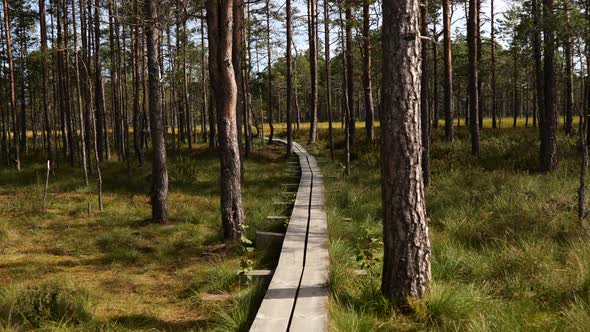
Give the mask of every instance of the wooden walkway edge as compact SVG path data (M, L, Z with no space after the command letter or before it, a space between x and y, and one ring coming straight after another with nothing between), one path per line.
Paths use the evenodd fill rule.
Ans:
M293 142L293 152L297 155L301 169L301 176L293 210L286 232L278 264L263 300L252 325L249 331L256 332L266 331L270 332L291 331L299 332L326 331L328 324L328 311L327 307L328 295L329 265L327 219L324 202L324 193L323 178L315 158L310 154L299 144ZM286 144L284 140L274 140Z

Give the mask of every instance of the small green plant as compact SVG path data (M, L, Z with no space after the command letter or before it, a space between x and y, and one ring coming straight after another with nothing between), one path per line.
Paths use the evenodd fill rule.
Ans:
M361 227L363 235L358 238L360 238L355 251L357 264L360 264L360 268L367 271L369 277L371 290L374 292L375 288L373 285L373 277L376 272L375 269L381 266L380 264L381 260L379 255L377 253L383 245L382 239L371 235L366 227ZM372 295L376 298L376 293Z
M241 227L242 229L240 237L240 255L241 253L240 262L240 269L238 272L240 276L244 276L248 272L253 269L254 261L248 256L256 249L252 246L253 242L245 236L245 232L248 226L242 224ZM250 283L251 281L251 276L247 276L246 280Z

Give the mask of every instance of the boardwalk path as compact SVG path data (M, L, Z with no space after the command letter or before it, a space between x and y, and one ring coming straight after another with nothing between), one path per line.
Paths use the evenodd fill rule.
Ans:
M285 236L278 264L265 296L250 330L256 332L262 331L275 332L285 331L304 332L327 331L328 313L327 307L328 291L329 267L327 220L324 203L324 190L323 179L316 159L297 143L293 143L293 152L298 156L301 169L301 176L293 209ZM282 143L287 143L281 140L275 140Z

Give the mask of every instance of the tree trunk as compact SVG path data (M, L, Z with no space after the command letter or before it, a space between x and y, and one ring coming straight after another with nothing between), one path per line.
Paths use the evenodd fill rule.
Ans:
M496 112L497 105L497 101L496 96L497 92L496 81L496 58L495 26L494 0L490 0L491 32L491 95L492 107L491 111L492 119L492 128L495 129L497 128L497 110Z
M244 95L242 100L243 106L244 138L244 146L245 144L244 155L245 158L250 158L252 147L252 140L251 99L250 86L249 81L250 77L251 55L250 38L251 34L250 25L250 4L247 2L246 13L247 11L246 24L242 24L242 34L241 32L242 44L246 49L242 58L242 88Z
M421 84L421 119L422 129L421 133L422 151L422 169L424 185L426 186L430 185L431 180L430 167L430 142L431 138L430 127L429 96L430 72L429 54L428 43L422 41L422 47L421 52L422 58L421 71L422 69ZM424 0L421 6L421 18L420 22L421 26L421 36L428 36L428 0Z
M82 168L84 175L85 185L89 186L87 154L86 153L87 149L85 136L86 134L83 111L83 99L82 90L83 88L81 84L80 74L80 70L78 46L77 38L76 17L76 11L75 7L74 0L72 0L72 18L74 33L73 32L74 40L75 66L76 68L76 81L78 104L79 119L80 131L81 147L82 163ZM39 1L42 2L43 0Z
M5 38L7 49L9 67L11 91L10 101L13 118L13 139L15 152L14 161L16 165L16 169L20 172L21 169L20 164L20 151L18 134L17 127L17 117L16 98L13 55L12 54L12 44L11 39L10 26L9 9L8 0L3 0L4 18Z
M209 141L209 135L207 129L207 124L208 100L208 95L209 91L207 82L206 67L206 58L205 45L204 41L205 37L204 23L205 19L203 14L203 16L200 20L201 47L201 70L202 92L201 90L203 100L202 105L202 114L203 122L202 120L203 136L203 141ZM213 130L214 134L214 128L209 128L209 130Z
M353 26L352 8L352 0L346 0L345 3L346 7L345 12L345 26L346 34L345 38L346 42L346 50L345 54L346 60L348 77L347 84L348 112L349 110L349 124L350 144L352 147L355 143L355 138L356 120L354 112L355 107L354 98L354 80L352 79L354 76L353 49L352 24Z
M152 0L145 0L145 4L147 59L149 90L149 103L152 145L153 149L152 170L152 185L150 194L152 210L152 221L162 223L167 222L167 206L168 178L166 156L165 140L163 128L163 117L161 105L160 74L158 59L159 49L159 26L156 1Z
M242 211L240 157L237 139L236 110L237 104L237 88L234 71L232 64L228 59L232 59L232 33L233 11L233 0L206 0L209 44L209 61L211 81L215 95L215 102L217 106L221 170L221 210L224 239L235 239L239 238L243 230L244 215Z
M555 75L554 71L555 67L554 62L554 25L553 0L543 0L543 19L544 41L544 96L545 114L542 121L540 159L541 157L541 171L546 172L554 170L557 166L556 143L555 133L557 124L555 104Z
M336 160L335 159L334 147L333 128L332 110L331 73L330 43L330 30L329 26L330 22L329 11L329 0L324 0L324 17L325 43L324 41L325 49L325 54L326 96L326 106L328 118L328 132L329 138L330 156L332 161Z
M310 68L311 91L310 92L310 130L309 143L315 143L317 139L318 113L318 37L317 26L318 24L317 19L318 15L317 0L308 0L308 21Z
M121 141L119 139L121 136L121 109L120 105L121 101L119 91L119 83L118 72L115 48L115 31L113 15L113 0L109 0L108 3L109 29L109 44L111 60L110 66L111 82L111 109L114 119L114 127L115 147L118 149L120 161L123 157Z
M185 106L186 135L187 137L189 151L193 150L192 149L192 123L191 106L189 100L189 87L188 89L189 82L189 78L187 68L187 54L188 40L187 23L187 19L186 8L183 8L182 14L182 24L183 28L182 30L183 34L182 35L183 41L182 45L183 71L183 102Z
M348 82L351 78L348 70L347 57L343 56L342 85L342 98L341 102L342 108L342 117L344 129L345 147L345 174L350 175L351 171L350 156L351 140L350 121L349 121L351 112L348 93ZM339 7L339 13L341 25L340 26L340 32L341 48L345 54L347 52L345 38L344 26L341 7Z
M450 0L443 0L443 12L444 46L444 73L445 77L444 82L444 97L445 119L445 135L448 142L453 142L453 73L452 60L451 39Z
M286 100L287 108L286 112L287 126L287 157L291 156L292 152L293 143L292 122L293 93L292 52L292 21L291 4L291 0L286 0L286 29L287 37L286 44L287 86L287 102Z
M485 102L483 92L483 83L480 77L479 77L482 65L482 40L480 31L481 29L481 4L483 0L476 0L477 4L476 27L476 32L477 36L476 38L477 58L476 63L477 77L478 75L477 82L478 108L478 126L481 131L483 128L483 122L484 108Z
M100 29L100 0L95 0L94 7L94 24L95 48L94 52L95 70L95 85L96 119L97 129L96 127L98 143L97 144L99 157L101 161L103 157L103 147L106 134L106 128L104 128L104 118L105 114L104 105L104 99L102 75L101 51L100 48L100 38L101 34Z
M416 35L407 32L419 31L419 0L383 0L383 83L380 116L382 130L381 139L381 156L384 250L383 272L381 289L384 296L395 303L402 309L408 309L409 302L413 299L425 297L429 289L431 278L430 251L421 165L420 83L416 78L420 76L420 38Z
M534 27L533 34L532 47L535 71L535 81L537 112L539 115L539 124L542 129L545 113L544 79L542 63L541 38L541 20L538 0L533 0L532 4L533 26Z
M372 94L371 62L371 48L370 15L370 0L363 0L363 45L364 53L363 64L364 98L365 118L366 136L368 141L373 141L374 137L374 130L373 126L374 120L374 108ZM427 22L426 25L425 31L423 31L424 35L428 35ZM428 52L427 48L424 53L426 56ZM427 80L425 84L429 84Z
M51 130L49 118L49 112L50 104L48 98L48 89L49 69L48 65L47 36L47 29L45 13L45 0L39 0L40 30L42 59L42 86L43 110L44 124L46 135L47 158L52 164L54 159L53 146L51 140Z
M244 92L244 80L242 64L243 48L243 34L244 6L244 0L234 0L233 11L233 20L232 41L233 45L232 58L232 63L234 71L237 89L236 119L237 123L237 138L240 157L241 180L243 184L245 171L244 166L244 150L242 126L244 122L243 112L244 108L244 100L245 96Z
M135 29L132 29L132 42L133 56L131 56L133 68L133 136L135 153L141 168L144 162L143 153L140 136L141 130L139 103L140 95L140 75L139 62L140 36L139 1L137 0L133 0L135 23Z
M433 97L432 95L433 103L433 114L432 125L435 129L439 127L439 118L440 120L439 111L439 82L438 59L438 35L436 23L436 20L433 20L433 27L434 25L432 36L433 40L432 44L433 62Z
M468 36L469 70L469 115L471 134L471 140L472 154L476 156L480 156L479 117L479 100L478 89L479 85L478 80L478 42L477 44L479 27L478 22L478 0L469 0Z
M565 121L564 126L566 135L572 135L573 123L574 92L573 86L574 82L573 65L573 54L572 37L566 26L566 35L564 39L565 65L565 78L566 82L565 105ZM563 3L565 15L568 22L569 22L569 1L565 0Z
M274 104L273 103L273 89L272 66L272 58L270 32L270 0L266 0L266 39L267 55L268 93L268 102L267 106L268 120L270 131L268 138L269 145L273 143L274 134L273 113Z

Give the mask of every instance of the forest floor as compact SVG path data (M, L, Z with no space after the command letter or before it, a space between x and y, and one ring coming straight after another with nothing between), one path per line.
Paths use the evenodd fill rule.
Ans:
M172 158L169 163L170 191L168 199L170 221L168 225L150 224L149 190L150 167L134 168L130 175L124 164L117 162L102 162L104 185L104 212L98 212L95 183L85 187L81 170L63 164L51 175L46 212L41 210L46 168L41 157L23 161L23 172L0 169L0 295L0 331L36 328L43 330L111 331L166 330L171 331L194 330L244 330L256 312L258 302L263 294L258 284L243 285L236 274L241 269L270 267L278 253L254 252L243 258L243 247L223 244L219 208L219 166L217 154L200 145L190 153L186 150L181 158ZM246 163L244 202L248 225L248 236L251 240L256 229L275 231L285 225L273 225L265 221L266 216L284 213L271 203L279 197L282 183L288 182L283 147L260 147ZM88 213L89 201L92 205L92 213Z
M378 141L371 143L364 142L364 130L357 130L357 142L352 151L352 174L347 178L343 173L342 153L336 154L339 162L324 164L322 171L325 177L330 238L331 272L330 312L332 329L336 331L397 331L430 330L511 331L590 330L590 238L577 219L576 207L581 158L576 146L577 139L564 136L561 130L558 136L559 169L547 176L538 172L538 130L531 128L484 130L481 135L481 155L479 159L471 156L469 134L465 127L456 129L456 141L451 144L445 142L442 129L434 130L432 149L432 185L425 191L432 248L433 290L426 299L413 303L414 315L400 315L379 295L381 269L382 243L379 149ZM309 151L329 159L325 142L327 134L325 130L319 133L324 143ZM341 153L343 145L342 129L337 124L335 145ZM356 269L368 270L368 276L357 275Z
M341 124L335 124L337 161L321 165L325 180L331 255L330 316L332 331L470 330L474 331L557 330L590 330L590 236L581 228L575 215L580 161L575 139L558 134L559 169L548 176L538 172L538 132L534 128L483 130L481 158L470 157L468 130L458 127L454 144L444 143L442 128L434 131L431 157L433 184L425 191L432 246L433 291L426 299L414 303L415 314L401 316L379 294L382 249L379 144L365 142L361 123L352 155L352 175L343 176L342 154L343 142ZM219 209L219 169L217 154L200 145L192 151L170 161L170 225L151 225L145 222L149 217L149 166L134 168L131 175L120 162L103 162L105 186L105 212L97 212L95 186L84 187L80 170L61 165L51 177L47 211L41 209L45 169L41 157L24 161L24 172L0 169L0 330L30 329L76 331L201 330L246 331L264 291L258 284L240 285L236 271L245 268L263 268L271 266L277 252L254 252L243 258L240 246L229 247L222 242ZM286 214L271 203L279 197L282 183L289 182L285 169L284 146L258 148L246 165L244 201L250 240L255 230L277 230L285 226L267 223L265 216ZM321 123L318 144L308 151L329 160L326 124ZM305 144L308 131L296 132L296 140ZM369 271L367 277L354 273L358 269ZM88 216L88 202L93 203L93 212ZM278 124L277 134L283 134Z

